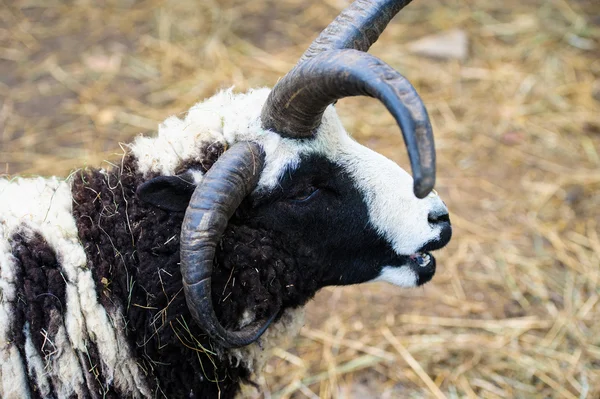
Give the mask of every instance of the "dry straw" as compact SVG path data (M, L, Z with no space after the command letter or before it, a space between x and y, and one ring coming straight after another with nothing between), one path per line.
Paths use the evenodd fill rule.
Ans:
M405 74L414 84L426 102L434 124L438 154L438 190L449 206L456 234L449 248L438 253L438 272L433 282L421 289L403 290L381 284L324 290L308 308L308 320L299 337L286 348L278 348L268 366L263 388L265 397L354 398L600 398L600 4L596 0L470 1L415 1L394 21L371 51ZM67 174L74 167L119 159L120 145L141 132L152 133L160 120L183 111L221 88L235 85L236 90L274 84L295 62L309 42L348 2L344 0L313 1L297 0L108 1L6 0L0 3L0 173ZM337 107L349 131L361 142L408 166L401 138L391 118L379 103L362 98L341 101ZM463 29L469 39L469 58L464 62L427 59L407 52L409 42L450 29Z

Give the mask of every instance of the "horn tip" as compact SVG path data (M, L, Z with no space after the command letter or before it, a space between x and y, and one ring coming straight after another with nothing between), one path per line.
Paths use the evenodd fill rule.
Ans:
M435 176L427 176L423 177L414 179L414 185L413 190L416 197L420 199L424 198L432 191L435 184Z

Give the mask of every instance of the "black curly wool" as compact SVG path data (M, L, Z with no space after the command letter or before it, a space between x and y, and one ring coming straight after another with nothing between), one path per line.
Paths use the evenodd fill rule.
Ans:
M250 377L243 363L234 366L229 359L208 353L213 349L210 341L194 323L189 313L182 290L181 275L179 269L179 236L183 213L165 211L139 201L135 196L136 187L144 181L137 172L134 158L127 157L120 168L107 173L94 170L82 171L74 179L72 189L77 226L99 294L99 302L111 312L123 311L127 324L127 335L155 393L169 397L226 398L233 397L239 388L239 382ZM317 290L316 279L309 279L296 273L297 255L284 250L290 245L268 231L237 224L235 216L224 236L216 261L217 266L213 275L213 288L215 308L223 325L236 329L245 310L250 310L258 317L273 311L273 307L283 303L285 307L295 307L304 304ZM199 351L202 346L207 352Z
M157 396L163 394L170 398L196 397L201 398L217 397L220 389L222 397L231 397L237 389L239 377L248 377L243 370L233 370L234 375L225 375L224 370L229 366L217 357L203 354L199 358L196 349L198 340L209 349L211 344L191 321L183 295L179 264L179 235L183 214L167 212L138 202L134 192L143 179L136 172L134 158L128 157L121 168L104 174L96 170L83 171L73 181L74 214L79 232L98 291L100 303L110 312L122 312L127 320L127 335L140 365L149 374L147 379ZM220 381L220 384L205 384L206 379Z
M216 257L216 267L218 273L213 272L213 292L215 309L225 327L235 330L239 328L238 324L245 309L252 312L257 319L272 314L279 308L297 307L310 299L318 289L317 279L308 268L305 273L298 273L297 265L303 263L303 259L295 256L299 254L312 258L307 248L304 254L300 242L292 249L288 240L280 235L268 230L239 225L233 219L228 227L221 242L221 248Z

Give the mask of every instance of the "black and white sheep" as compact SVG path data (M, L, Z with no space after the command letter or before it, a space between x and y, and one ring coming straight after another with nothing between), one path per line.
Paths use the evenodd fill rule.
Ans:
M170 117L159 126L157 138L139 137L129 146L120 164L108 169L80 169L65 180L54 178L0 179L0 397L5 398L232 397L259 371L267 350L283 337L295 334L302 323L302 306L322 287L384 280L406 288L430 281L435 271L435 259L427 252L444 246L450 240L451 228L446 207L432 189L435 178L435 156L432 133L425 108L411 85L387 64L365 53L394 15L410 1L358 0L333 22L310 47L296 67L276 84L273 90L261 89L238 95L226 90L192 107L184 118ZM408 148L414 178L391 161L350 139L331 105L341 97L367 95L380 99L400 124Z

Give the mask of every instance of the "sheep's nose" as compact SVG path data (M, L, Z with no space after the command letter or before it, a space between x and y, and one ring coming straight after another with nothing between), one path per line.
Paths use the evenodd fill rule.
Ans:
M430 209L428 213L428 222L433 225L437 224L446 223L450 223L449 214L448 209L435 190L433 190L428 196L427 200L429 201Z
M447 211L443 210L444 211L435 210L437 211L433 211L428 214L428 222L431 224L449 223L450 221L449 215Z

